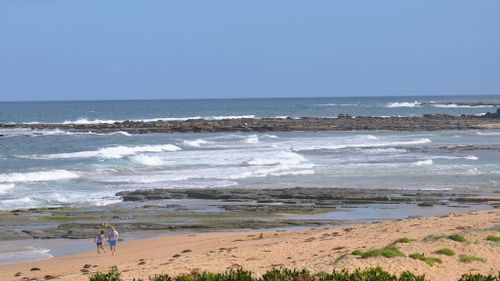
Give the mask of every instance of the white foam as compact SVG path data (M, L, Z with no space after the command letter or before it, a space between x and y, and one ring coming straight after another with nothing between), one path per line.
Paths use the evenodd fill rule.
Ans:
M357 137L362 138L370 140L378 140L379 138L373 135L361 135Z
M65 170L50 170L48 171L31 172L23 173L16 173L0 174L0 182L5 183L28 182L51 181L63 180L74 179L79 177L79 175L73 172Z
M200 116L184 117L163 117L143 119L116 120L112 119L104 120L106 119L96 119L90 120L86 118L80 118L76 120L66 120L61 124L82 124L80 125L89 124L108 124L119 123L127 121L138 122L143 122L166 121L183 121L196 119L213 120L238 119L254 119L256 115L236 115L234 116L210 116L204 117ZM24 124L29 124L28 122Z
M420 106L421 103L417 101L413 101L415 102L390 102L385 106L390 108L403 107L408 107L413 108L411 107L416 107Z
M89 158L93 157L109 159L115 159L139 153L149 152L153 152L178 151L182 149L172 144L166 144L164 145L153 145L135 146L131 147L127 146L119 146L102 148L97 150L91 151L84 151L67 153L49 154L39 156L34 158L56 159L75 158Z
M426 159L428 160L423 160L414 162L413 165L418 166L422 166L431 165L433 164L433 160L431 159Z
M451 159L449 160L459 159L472 160L474 161L479 159L479 158L473 155L468 155L466 156L432 156L431 159Z
M164 161L159 157L157 156L153 156L145 155L139 154L141 155L136 155L131 158L131 160L135 163L147 166L160 166L164 165Z
M199 147L204 144L208 144L210 142L202 139L197 139L195 140L184 140L183 143L185 145L195 147Z
M24 249L20 249L16 251L10 251L0 252L0 264L16 263L20 262L24 262L48 259L54 257L50 253L49 249L29 247Z
M408 151L404 149L392 148L374 148L372 149L362 149L362 152L374 154L378 154L393 153L404 153Z
M382 141L382 140L374 142L364 142L358 143L346 141L344 143L332 144L325 143L320 145L314 145L307 147L297 146L292 149L295 151L305 151L327 149L332 149L357 148L385 147L392 146L404 146L424 144L433 142L427 138L420 138L420 139L404 141L403 140L399 141Z
M76 132L66 131L58 129L49 130L45 130L26 128L15 128L13 129L0 129L0 134L4 137L27 137L50 136L56 136L79 135L97 135L102 136L117 135L132 136L128 133L123 131L114 132L110 133L95 133L90 131L88 132Z
M15 187L15 184L11 183L7 183L9 184L0 184L0 194L6 193L9 190Z
M259 139L257 135L249 135L251 136L247 136L244 140L244 142L251 144L255 144L259 142Z
M476 132L477 135L486 136L500 136L500 132Z
M430 104L430 106L440 108L490 108L495 106L493 105L468 105L450 104L445 104L433 103L435 104Z

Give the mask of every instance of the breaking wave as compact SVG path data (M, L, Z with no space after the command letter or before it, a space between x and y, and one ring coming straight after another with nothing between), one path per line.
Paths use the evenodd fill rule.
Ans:
M15 184L11 183L7 183L9 184L0 184L0 194L5 193L6 193L8 189L9 190L15 187Z
M426 159L428 160L423 160L414 162L413 165L418 166L422 166L431 165L433 164L433 160L431 159Z
M164 165L164 161L159 157L157 156L141 155L136 155L131 158L132 162L142 165L149 166L160 166Z
M195 140L184 140L183 143L185 145L195 147L199 147L204 144L208 144L210 142L202 139L197 139Z
M247 136L244 140L244 142L250 144L254 144L259 142L259 139L257 135L249 135L251 136Z
M430 106L438 108L490 108L495 106L493 105L486 105L488 104L480 105L472 105L454 104L447 104L431 103Z
M403 107L417 107L421 105L421 103L417 101L413 101L415 102L390 102L385 106L390 108Z
M500 136L500 132L476 132L477 135L488 136Z
M73 172L65 170L52 170L48 171L31 172L23 173L16 173L0 174L0 182L3 183L30 182L50 181L65 180L79 178L79 175Z
M320 150L327 149L332 150L336 149L355 148L375 148L379 147L402 146L415 145L431 143L432 141L427 138L421 138L421 139L406 141L384 141L376 142L356 143L334 144L330 145L326 144L317 146L303 147L296 147L292 149L295 151L305 151Z
M109 120L101 119L96 119L90 120L86 118L80 118L76 120L66 120L61 124L78 124L82 125L87 124L108 124L119 123L127 121L138 122L170 121L183 121L195 119L213 120L236 119L254 119L256 115L236 115L234 116L212 116L204 117L200 116L186 117L163 117L144 119L137 119L121 120L107 119Z
M120 158L127 156L132 155L139 153L150 152L172 152L181 150L181 148L175 145L169 144L164 145L155 145L135 146L131 147L127 146L119 146L102 148L97 150L91 151L85 151L66 153L48 154L39 156L34 158L51 159L79 158L90 158L94 157L107 159Z

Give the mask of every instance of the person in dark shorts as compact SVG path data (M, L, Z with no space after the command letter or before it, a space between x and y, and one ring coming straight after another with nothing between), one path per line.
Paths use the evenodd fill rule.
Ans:
M97 253L100 254L101 254L101 250L103 253L107 253L106 252L103 246L104 240L105 239L104 235L104 231L102 230L100 231L98 231L96 237L95 236L95 241L97 249Z

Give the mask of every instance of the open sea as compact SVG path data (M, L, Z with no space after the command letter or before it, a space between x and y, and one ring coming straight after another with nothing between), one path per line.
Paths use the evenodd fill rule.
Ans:
M478 130L423 132L357 131L334 132L238 133L188 133L133 135L123 132L104 134L91 132L77 133L55 130L0 129L0 210L9 210L21 208L112 204L121 200L114 193L124 190L159 188L261 187L266 188L293 187L378 188L439 190L448 189L471 189L491 191L500 189L500 130ZM489 105L473 106L460 104L467 101L500 102L500 96L426 97L323 98L200 100L37 102L0 102L0 123L109 123L126 120L180 120L194 118L218 119L299 116L336 117L338 113L357 116L413 116L438 113L455 115L466 114L480 115L497 108Z

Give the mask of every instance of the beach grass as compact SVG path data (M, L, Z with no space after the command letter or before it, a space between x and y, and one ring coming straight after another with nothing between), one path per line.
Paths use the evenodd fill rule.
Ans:
M420 253L414 253L409 255L410 258L419 260L423 261L427 264L431 266L433 266L437 264L441 264L442 262L441 258L433 257L426 256Z
M171 276L167 273L163 273L151 276L146 279L138 278L134 278L133 281L230 281L429 281L424 275L419 275L408 271L402 272L399 276L388 272L379 267L372 267L374 268L358 269L353 271L349 271L345 269L339 271L335 270L330 273L324 272L312 273L306 269L299 270L284 268L275 268L267 271L260 277L255 277L252 272L242 269L231 269L224 272L217 273L207 272L200 272L194 271L190 273L176 276ZM89 281L122 281L121 275L117 268L113 267L110 271L105 273L99 272L93 274L89 277ZM497 275L485 275L477 273L475 274L469 273L461 276L457 281L500 281L500 273Z
M452 249L448 248L442 248L438 250L433 253L443 255L450 256L454 256L455 254L455 253Z
M500 243L500 236L496 236L490 235L488 236L487 236L486 240L488 241L497 242L495 243Z
M500 232L500 224L497 224L487 229L488 230Z
M406 237L402 237L398 239L393 242L392 243L392 244L403 243L409 243L414 241L415 240Z
M398 249L397 247L391 246L385 246L387 247L371 249L363 252L362 250L354 250L351 254L359 256L362 258L366 258L377 257L382 256L388 258L401 257L405 257L405 254Z
M437 241L445 237L442 235L431 234L427 236L421 241L426 242L428 242Z
M473 256L467 255L460 255L459 258L460 261L464 263L471 263L477 261L484 263L486 262L486 259L482 257Z
M353 271L349 271L345 269L328 273L324 272L312 273L305 269L300 270L284 268L277 268L269 270L260 277L255 277L252 272L242 269L232 269L221 273L203 272L194 272L187 274L183 274L174 277L164 273L148 277L148 281L341 281L345 280L354 281L426 281L425 275L417 275L408 271L402 272L399 276L390 273L379 267L374 268L358 269ZM98 272L89 277L89 281L122 281L120 272L114 267L109 272L105 273ZM133 281L145 281L145 279L139 278L134 278Z
M467 242L467 240L463 235L457 234L453 234L446 237L449 239L457 242L463 242L461 243Z

